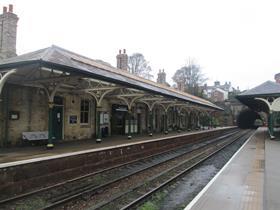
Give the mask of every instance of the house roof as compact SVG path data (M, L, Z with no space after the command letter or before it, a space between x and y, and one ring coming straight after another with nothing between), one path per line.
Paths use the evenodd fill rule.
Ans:
M213 90L216 91L220 92L224 94L228 93L224 90L220 88L217 87Z
M94 78L118 84L126 85L130 87L139 89L163 95L170 97L179 99L197 104L218 110L223 110L223 109L208 101L190 94L182 92L166 86L154 82L132 74L128 72L114 67L110 65L105 62L100 62L100 60L95 60L75 53L54 45L50 47L46 48L11 58L0 61L0 71L2 71L13 68L17 68L29 64L38 63L42 66L46 66L51 67L62 70L79 73L87 77Z

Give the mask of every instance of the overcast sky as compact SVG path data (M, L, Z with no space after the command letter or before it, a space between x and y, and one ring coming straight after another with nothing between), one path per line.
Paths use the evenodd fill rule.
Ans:
M274 0L156 0L79 0L0 0L0 7L6 6L10 3L14 4L14 11L19 17L18 28L17 53L21 54L47 47L53 44L95 59L100 59L110 63L115 66L118 49L126 48L128 55L138 51L149 61L155 76L160 68L166 70L169 83L175 71L187 63L189 57L193 57L202 68L203 73L209 78L207 84L212 85L216 79L222 82L231 81L234 87L240 86L241 90L251 88L267 80L274 80L274 74L280 73L280 28L279 24L280 16L280 0Z

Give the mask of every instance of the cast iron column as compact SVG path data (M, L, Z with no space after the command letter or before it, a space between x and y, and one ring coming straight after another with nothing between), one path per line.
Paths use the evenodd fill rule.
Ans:
M209 116L209 129L212 129L213 125L213 121L211 113Z
M174 129L176 126L176 120L175 122L176 118L175 120L176 114L174 107L173 106L172 119L172 131L176 130Z
M101 143L102 140L101 137L100 120L101 108L102 107L97 107L96 112L96 143Z
M165 119L164 123L164 127L166 128L164 128L165 132L165 134L168 134L168 112L166 111L165 110L164 121Z
M150 129L149 136L152 136L153 134L153 113L151 109L149 112L149 119Z
M188 120L187 116L188 116L186 112L185 113L185 131L187 131L188 122L186 121Z
M128 112L128 139L131 139L132 138L131 133L131 109L129 109Z
M177 116L178 129L177 132L181 132L181 112L178 111L177 114L178 118Z
M274 122L274 115L273 111L270 111L269 118L269 128L270 138L273 139L275 138L274 133L274 127L273 129L274 125L273 126Z
M48 105L49 107L49 115L48 119L49 117L48 121L49 119L48 126L48 142L47 147L48 149L52 149L54 147L53 140L53 109L54 103L50 101Z

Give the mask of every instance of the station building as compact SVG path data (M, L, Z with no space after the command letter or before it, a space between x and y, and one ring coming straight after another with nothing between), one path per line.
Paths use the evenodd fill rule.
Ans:
M54 45L40 50L17 56L16 51L16 38L18 17L13 11L13 6L9 4L9 8L4 7L0 18L0 75L0 146L20 145L23 139L28 140L48 139L48 147L53 147L54 142L88 139L95 139L99 143L103 137L117 135L131 137L137 134L143 134L152 135L156 132L167 133L172 130L189 130L204 126L209 126L209 120L213 112L221 111L221 108L204 99L173 89L166 84L164 71L160 73L158 83L133 75L127 71L128 57L124 49L117 56L117 68L99 60L94 60Z

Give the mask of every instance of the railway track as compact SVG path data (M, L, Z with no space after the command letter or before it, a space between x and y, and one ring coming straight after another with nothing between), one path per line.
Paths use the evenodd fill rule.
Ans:
M141 204L159 191L163 190L163 189L172 184L181 177L190 172L194 168L198 165L211 157L217 153L221 150L230 145L241 138L247 138L252 132L244 132L228 141L224 141L211 144L211 147L207 148L205 152L199 152L195 155L162 172L150 178L144 183L142 183L135 187L126 191L121 194L117 195L109 200L89 208L87 208L91 210L102 209L119 209L123 210L130 209L135 209Z
M99 203L91 208L98 209L110 205L117 205L113 203L119 199L123 199L125 195L134 191L143 185L141 182L145 180L140 177L144 178L152 171L156 174L160 174L159 171L168 171L173 165L181 165L191 161L190 157L197 157L201 156L209 145L219 145L223 141L227 142L237 134L237 132L233 132L220 137L193 145L192 147L186 146L179 149L173 150L133 161L84 176L26 194L12 198L0 201L1 208L6 209L47 209L60 208L60 206L66 205L66 208L78 204L79 207L83 204L79 204L89 200L94 203ZM138 179L138 183L128 190L119 190L122 189L126 189L125 182ZM108 191L117 188L116 192L109 193L110 196L104 196ZM152 181L155 179L149 180L146 179L145 184ZM112 204L108 203L109 200ZM115 196L111 196L113 193Z

